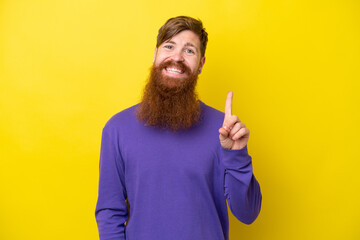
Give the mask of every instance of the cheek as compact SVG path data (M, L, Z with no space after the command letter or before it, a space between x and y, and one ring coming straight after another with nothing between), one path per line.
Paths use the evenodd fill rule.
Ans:
M198 61L191 61L189 64L189 65L192 70L192 71L196 71L199 67L199 65Z
M155 65L159 65L167 59L167 57L163 55L159 55L161 56L157 56L155 60Z
M169 53L164 50L162 50L158 52L156 56L157 58L161 59L165 59L169 57L171 55Z
M159 66L161 64L162 60L160 58L156 58L154 64L156 65L154 66Z

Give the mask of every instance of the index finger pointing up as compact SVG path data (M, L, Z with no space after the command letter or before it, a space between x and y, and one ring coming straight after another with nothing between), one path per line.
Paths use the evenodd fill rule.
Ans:
M233 92L231 91L229 91L227 95L227 96L225 104L225 116L228 117L232 115L232 104Z

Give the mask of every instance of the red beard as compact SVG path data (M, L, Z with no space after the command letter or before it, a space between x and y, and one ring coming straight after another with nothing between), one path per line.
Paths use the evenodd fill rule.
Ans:
M193 124L197 123L200 117L200 104L195 89L198 76L198 70L191 72L190 68L189 68L181 62L168 61L156 66L152 67L148 82L144 90L142 101L137 110L137 119L150 126L154 126L175 131L182 129L189 129ZM173 78L168 76L164 76L162 72L167 66L175 66L183 71L184 77L178 78Z

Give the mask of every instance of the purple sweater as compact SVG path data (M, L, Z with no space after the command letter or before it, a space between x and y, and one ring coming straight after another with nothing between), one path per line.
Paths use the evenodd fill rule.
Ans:
M136 120L136 105L113 116L106 124L103 130L101 147L100 162L99 192L95 215L101 240L118 240L122 239L133 240L227 240L229 227L226 199L234 216L244 223L249 224L253 222L259 214L262 198L259 185L253 174L251 157L247 154L247 148L236 150L223 149L220 144L218 130L222 125L224 117L223 113L210 107L201 102L201 117L200 122L189 129L175 132L147 126ZM127 209L126 198L131 209Z

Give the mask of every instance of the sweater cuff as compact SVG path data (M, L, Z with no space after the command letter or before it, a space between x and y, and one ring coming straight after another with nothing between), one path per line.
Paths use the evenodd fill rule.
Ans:
M238 150L234 150L222 148L222 156L223 154L222 161L223 163L225 168L234 168L234 167L238 168L240 164L241 167L242 166L249 165L247 164L251 163L251 158L248 154L247 146L246 146L243 148Z

